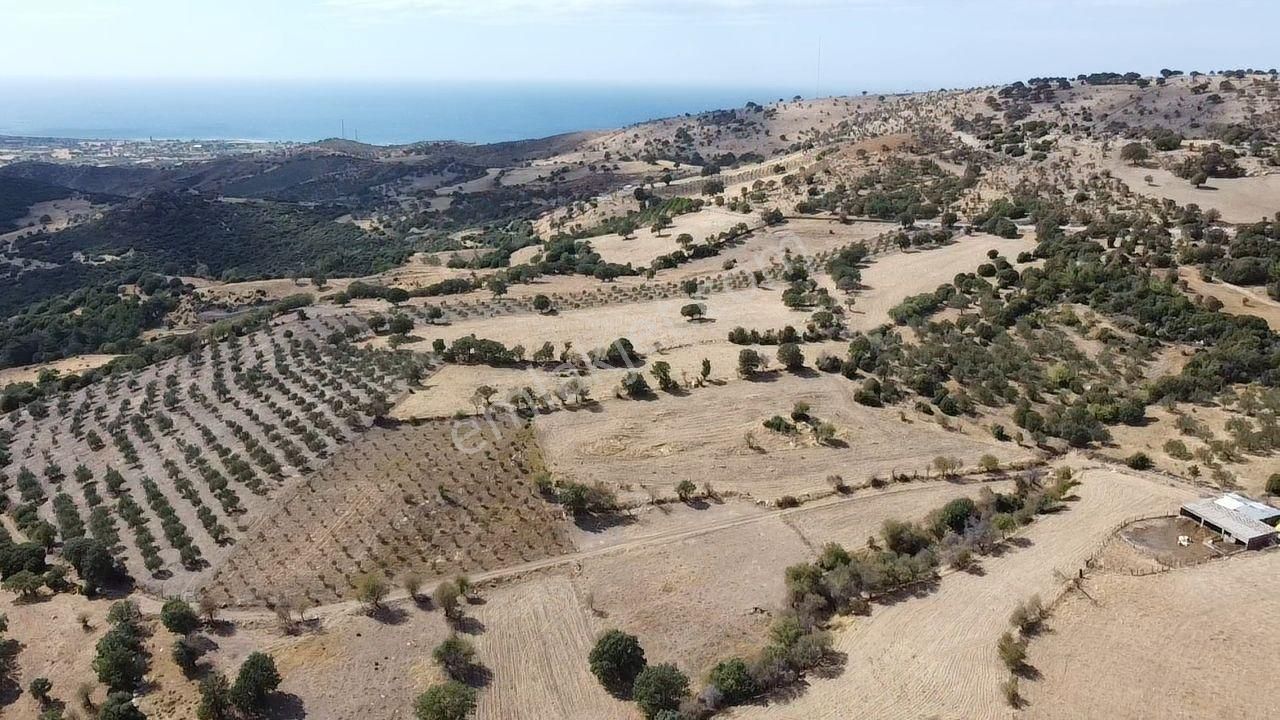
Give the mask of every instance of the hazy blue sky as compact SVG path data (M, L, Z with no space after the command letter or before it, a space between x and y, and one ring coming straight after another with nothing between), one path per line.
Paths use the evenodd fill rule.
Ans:
M465 80L514 80L791 87L808 95L818 88L818 45L821 38L821 92L918 89L997 83L1033 75L1106 70L1151 72L1166 66L1188 70L1280 65L1280 0L212 0L0 0L0 77L265 78Z

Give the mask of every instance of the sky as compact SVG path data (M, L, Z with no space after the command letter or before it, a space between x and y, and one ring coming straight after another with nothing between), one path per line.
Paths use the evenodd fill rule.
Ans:
M522 82L552 82L617 85L787 87L807 95L930 89L997 84L1033 76L1105 71L1209 70L1280 65L1275 33L1280 24L1278 0L194 0L0 0L0 20L6 28L0 46L0 78L60 78Z

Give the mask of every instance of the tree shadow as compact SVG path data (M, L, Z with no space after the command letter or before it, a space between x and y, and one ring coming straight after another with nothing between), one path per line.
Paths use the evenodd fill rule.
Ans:
M411 600L418 609L425 612L431 612L434 608L434 601L427 595L423 594L419 594L412 597Z
M263 717L272 720L301 720L307 717L304 703L300 697L291 693L274 692L270 695L263 712Z
M887 607L906 601L926 597L936 591L940 583L937 576L897 589L875 597L873 603Z
M1023 679L1035 681L1042 677L1042 673L1035 667L1025 662L1021 662L1013 671L1014 674Z
M234 624L225 620L216 619L205 623L205 627L209 633L221 637L233 637L237 632Z
M452 628L459 633L473 636L483 634L487 628L485 624L477 618L465 615L452 621L451 624Z
M0 707L6 706L16 701L22 693L22 689L16 677L17 673L0 674ZM0 667L12 667L18 655L24 647L19 641L12 639L0 641Z
M1008 538L1001 543L995 544L987 554L989 557L999 558L1015 551L1025 549L1030 547L1035 543L1024 536L1013 536Z
M380 605L367 612L368 616L378 622L385 625L399 625L404 623L408 618L408 612L401 607L388 605Z
M123 576L118 579L99 588L97 592L89 597L98 597L112 601L124 599L136 591L136 584L133 578L129 576Z
M632 515L613 513L604 514L590 513L576 515L573 522L580 530L590 533L601 533L613 528L634 524L636 520Z
M478 690L488 687L492 683L494 675L492 671L488 667L481 663L474 663L468 667L462 679L463 683Z

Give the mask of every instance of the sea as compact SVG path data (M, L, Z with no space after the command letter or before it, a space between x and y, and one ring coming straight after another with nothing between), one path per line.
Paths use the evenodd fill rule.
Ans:
M354 82L69 80L0 80L0 135L90 139L241 140L306 142L339 137L384 145L439 140L485 143L550 136L571 131L615 128L653 119L794 97L795 93L775 88L727 88L501 83Z

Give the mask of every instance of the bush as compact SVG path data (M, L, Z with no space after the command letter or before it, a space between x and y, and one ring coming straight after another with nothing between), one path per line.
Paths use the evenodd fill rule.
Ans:
M779 347L777 354L777 358L780 363L790 371L794 371L803 367L805 362L804 356L798 345L794 343L785 343Z
M461 612L460 601L460 592L455 582L445 580L440 583L435 590L432 598L436 606L440 608L447 619L454 619L460 616Z
M42 677L36 677L29 685L29 691L33 697L42 705L48 704L50 700L49 694L52 689L52 683L48 678Z
M697 489L695 484L691 480L685 479L676 484L675 490L679 499L683 502L688 502L695 496Z
M369 573L358 578L355 586L357 599L372 608L378 608L391 589L384 575L376 573Z
M99 709L98 720L146 720L146 716L135 706L132 694L128 692L111 692Z
M589 654L588 659L591 671L608 691L615 695L622 695L632 688L638 675L646 668L647 663L643 649L635 636L627 634L615 629L602 634Z
M1143 471L1151 469L1154 464L1149 456L1142 452L1138 452L1129 456L1125 461L1126 465L1134 470Z
M635 679L632 692L633 697L647 718L653 718L662 710L677 710L682 699L688 694L689 681L686 675L673 665L665 663L644 668Z
M476 690L456 681L451 681L430 688L419 696L415 703L415 716L417 720L462 720L470 715L476 706Z
M1274 473L1268 477L1266 485L1266 492L1271 495L1280 495L1280 473Z
M243 713L252 714L263 708L268 695L278 689L281 679L273 659L267 654L260 652L252 652L241 666L239 673L230 693L231 702Z
M455 634L453 634L433 649L433 659L452 679L462 681L467 677L474 663L475 653L474 646L467 640Z
M1001 686L1002 693L1006 701L1010 707L1017 708L1021 706L1022 700L1020 693L1018 676L1010 676Z
M738 704L752 697L757 691L756 685L748 670L746 662L740 658L732 658L717 664L711 671L709 677L710 683L721 693L724 702L733 705Z
M193 608L185 601L179 598L172 598L165 602L161 611L161 621L165 628L178 635L186 635L199 627L200 621Z
M1013 633L1006 631L999 639L997 645L997 651L1001 660L1010 671L1019 671L1025 662L1026 656L1026 639L1015 637Z

